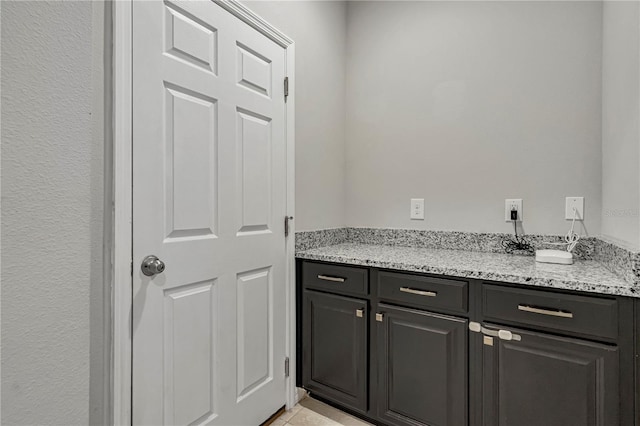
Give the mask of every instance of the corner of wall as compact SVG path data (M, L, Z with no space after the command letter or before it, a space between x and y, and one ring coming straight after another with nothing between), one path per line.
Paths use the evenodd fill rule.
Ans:
M603 199L601 225L603 239L627 249L636 250L640 249L640 117L640 18L640 5L636 2L603 2L603 36L602 51L603 61L602 84L602 171L601 190Z

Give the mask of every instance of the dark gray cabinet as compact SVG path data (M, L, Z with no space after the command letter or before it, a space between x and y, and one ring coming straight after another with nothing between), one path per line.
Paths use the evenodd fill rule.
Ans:
M313 392L317 392L326 398L365 414L367 408L367 401L368 311L367 301L349 297L306 290L304 294L303 366L303 386Z
M380 304L377 310L377 332L378 418L387 424L394 425L442 425L457 426L467 424L467 320L460 318Z
M553 292L487 284L482 284L482 310L485 321L500 323L517 326L528 326L543 330L550 330L557 333L564 332L591 340L613 342L617 341L619 330L619 302L614 298L557 293Z
M482 425L487 426L504 426L508 425L529 426L604 426L620 424L619 407L619 354L618 347L547 334L500 327L513 333L521 340L505 340L481 334L474 334L474 339L482 339Z
M381 425L409 426L640 426L640 356L640 302L629 298L580 293L477 280L299 260L298 272L302 309L300 329L302 375L302 385L314 395Z
M640 299L635 299L634 308L634 337L633 341L635 373L633 378L636 391L634 400L635 406L634 418L635 426L640 426Z
M429 276L383 271L377 271L375 275L377 283L377 297L380 302L387 302L429 311L438 311L460 315L466 315L468 311L468 280L436 278Z

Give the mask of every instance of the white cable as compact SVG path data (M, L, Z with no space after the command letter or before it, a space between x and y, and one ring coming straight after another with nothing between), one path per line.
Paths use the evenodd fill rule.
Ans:
M565 240L567 244L567 250L568 252L572 252L575 247L580 239L580 236L574 232L574 227L576 219L577 214L577 210L574 206L573 210L574 212L571 228L565 237Z
M567 245L566 250L571 253L575 247L580 239L580 236L574 232L574 228L575 222L577 218L577 209L573 207L574 214L572 222L571 228L564 238L566 242L549 242L546 244L555 245Z

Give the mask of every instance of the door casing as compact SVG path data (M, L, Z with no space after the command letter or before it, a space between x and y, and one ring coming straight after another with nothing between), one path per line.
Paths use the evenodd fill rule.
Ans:
M113 63L113 215L111 301L111 368L110 386L111 394L111 418L114 425L131 425L132 419L131 399L132 395L132 271L135 266L132 262L132 210L133 206L132 175L133 171L132 152L132 12L133 0L120 0L112 2L113 41L112 51ZM255 29L285 49L285 74L288 78L289 90L285 112L286 166L287 170L286 209L288 216L293 216L295 188L295 125L295 46L294 41L272 26L237 0L212 0L228 12ZM296 372L295 297L295 222L291 221L286 246L287 328L286 355L290 361L290 372ZM298 402L295 377L292 373L286 380L286 404L289 409Z

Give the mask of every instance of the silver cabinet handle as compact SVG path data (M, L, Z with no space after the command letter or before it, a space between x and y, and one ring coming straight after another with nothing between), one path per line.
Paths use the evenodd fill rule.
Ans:
M418 290L407 287L401 287L400 290L402 292L418 295L423 296L434 297L438 296L436 292L419 290Z
M377 322L383 322L384 314L382 313L376 313L375 318Z
M541 308L537 308L532 306L526 305L518 305L518 309L522 311L539 314L558 317L567 318L573 318L573 314L570 312L558 310L550 310Z
M361 318L364 316L364 310L362 309L357 309L356 312L356 317Z
M318 275L317 278L321 280L335 282L340 282L342 283L346 281L346 279L341 277L330 276L326 275Z

